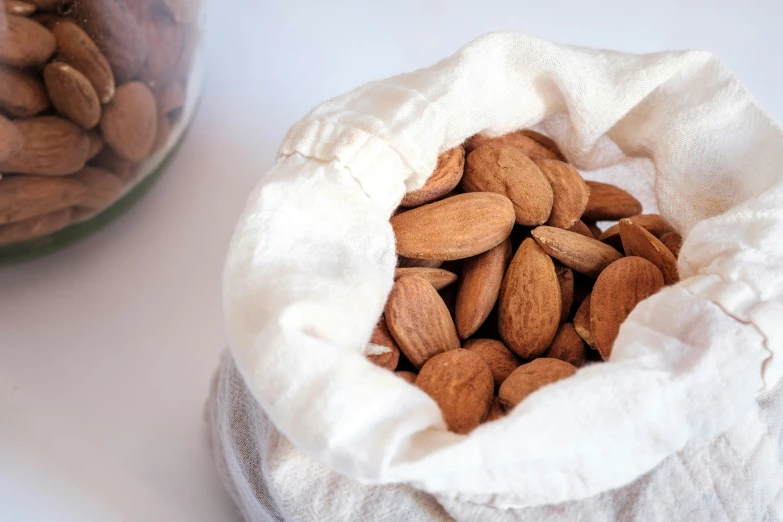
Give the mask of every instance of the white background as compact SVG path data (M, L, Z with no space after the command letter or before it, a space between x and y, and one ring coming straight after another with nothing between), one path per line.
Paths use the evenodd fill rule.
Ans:
M16 266L0 266L0 522L43 521L233 521L238 519L213 470L202 412L212 372L225 345L220 298L221 267L232 228L253 185L272 164L275 151L287 128L317 103L366 82L429 65L482 33L509 28L565 43L640 52L690 48L710 50L722 57L777 120L783 119L783 33L779 26L783 11L781 0L743 2L698 0L614 1L442 1L350 2L213 0L209 8L206 82L202 104L191 131L176 160L151 193L122 218L90 238L46 258Z

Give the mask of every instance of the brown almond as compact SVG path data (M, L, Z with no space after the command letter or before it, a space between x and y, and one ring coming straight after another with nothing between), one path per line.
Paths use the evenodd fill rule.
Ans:
M548 226L542 226L532 230L532 235L548 255L552 256L566 266L577 272L596 278L604 268L614 261L622 257L622 254L613 248L597 240L588 238L577 233Z
M72 208L66 208L46 214L34 217L21 221L0 226L0 245L10 244L30 240L47 235L63 228L71 222Z
M493 339L470 339L464 343L464 348L480 356L487 364L492 374L496 388L500 386L505 379L520 365L520 362L514 354L501 342Z
M60 178L33 176L10 176L0 179L0 225L22 221L67 208L77 204L85 197L87 190L83 184L71 178Z
M524 359L530 359L541 355L552 342L559 324L562 304L558 279L552 260L533 239L526 239L517 251L510 264L501 287L499 299L499 328L502 339L513 352Z
M593 232L582 220L578 220L570 227L566 229L570 231L574 232L589 238L595 238Z
M100 134L95 131L92 131L87 133L88 138L90 143L88 154L88 160L92 160L94 158L100 153L104 146L105 142Z
M541 357L558 359L569 363L578 368L583 367L586 361L587 351L585 343L581 337L576 331L573 323L563 323L559 328L552 343Z
M659 291L664 285L664 279L660 270L652 263L644 258L634 256L623 258L609 265L597 279L590 300L590 319L591 331L595 339L597 349L605 361L610 357L614 342L619 332L620 326L639 302Z
M465 152L462 145L443 152L438 158L436 168L422 187L406 194L400 204L404 207L416 207L436 200L447 195L458 185L463 175L465 158Z
M499 398L496 396L494 396L491 405L484 422L491 422L498 419L502 418L506 415L503 409Z
M414 275L422 278L430 283L436 290L440 290L453 283L457 280L457 275L450 271L437 268L413 267L409 268L399 268L395 269L394 279L395 281L403 277Z
M31 15L36 12L36 7L34 4L22 1L16 0L5 0L4 4L5 12L11 15L14 15L26 17Z
M641 214L642 210L642 206L639 201L626 191L614 185L593 181L587 181L590 191L590 196L583 217L593 221L612 220L616 220Z
M555 159L566 162L567 161L554 140L538 132L530 130L523 130L519 133L534 140L548 149L556 156Z
M562 323L566 321L572 307L574 295L574 275L571 269L561 266L556 266L556 271L560 288L561 302L561 311L560 322Z
M153 95L147 86L140 82L130 82L120 86L117 90L114 97L104 108L100 123L102 133L108 145L121 156L131 161L137 162L146 158L150 153L154 144L158 124L156 103Z
M657 238L659 238L665 234L674 231L670 223L664 218L657 214L641 214L627 219L645 229ZM608 244L618 249L622 248L622 242L620 238L620 228L619 223L610 227L600 235L599 240Z
M547 385L572 376L577 372L577 368L567 362L551 358L539 358L516 369L501 385L498 396L502 405L507 412L534 392Z
M622 219L619 223L621 237L624 250L627 256L638 256L647 259L660 269L663 275L665 284L673 284L679 281L679 276L676 258L665 245L647 230L627 219Z
M17 118L27 118L39 113L49 107L49 101L43 84L36 78L22 71L0 65L0 111Z
M8 15L0 26L0 63L22 68L41 65L46 62L56 49L55 39L51 32L37 22L23 16Z
M85 76L68 64L60 62L54 62L47 65L44 69L43 75L46 87L53 105L59 113L86 129L91 129L100 121L101 107L97 94L89 81Z
M414 385L417 377L417 374L409 371L396 371L395 374L410 384Z
M18 152L23 147L24 137L13 122L0 115L0 163Z
M539 225L546 222L552 210L553 196L552 187L536 164L518 149L510 146L494 145L478 147L467 156L464 176L460 186L467 192L489 192L505 195L513 204L517 224L529 226Z
M109 170L121 180L124 186L126 186L136 181L140 173L139 165L121 157L109 147L103 147L97 155L90 160L90 165Z
M494 388L492 374L483 359L473 352L461 348L436 355L426 362L417 376L416 385L433 398L440 408L449 430L461 434L466 434L473 430L487 416L493 397Z
M590 347L595 348L595 339L592 333L590 322L590 305L591 295L584 298L575 315L573 323L575 331L585 342Z
M86 166L74 175L73 178L85 184L88 190L84 198L79 202L79 206L95 210L101 210L109 206L118 199L122 191L123 186L121 180L110 171L96 167L90 166Z
M679 233L675 232L670 232L663 235L660 238L661 243L668 248L675 258L679 258L679 254L683 243L683 238Z
M58 60L70 65L80 72L88 79L102 104L108 103L113 97L115 93L115 79L109 63L96 44L85 31L72 20L65 18L59 18L48 25L57 40Z
M464 146L468 153L479 147L484 145L505 146L512 146L518 149L529 158L534 160L541 159L559 159L556 153L551 150L534 139L525 134L527 130L521 130L495 137L489 137L481 135L476 135L468 139Z
M24 145L19 151L0 163L0 172L48 175L62 175L71 174L81 169L86 163L90 146L89 139L83 129L67 120L54 116L42 116L14 122L24 138Z
M551 213L545 224L560 228L568 229L576 223L582 215L586 207L590 192L587 185L578 171L566 163L556 160L537 160L536 164L552 187L553 195L553 205Z
M141 79L150 86L161 85L171 80L176 71L175 67L179 60L183 45L183 34L181 26L168 16L156 12L146 21L146 39L149 50L142 68Z
M400 268L415 268L419 267L424 268L438 268L443 265L444 261L440 260L418 259L407 258L399 255L397 265Z
M379 321L374 330L370 340L370 344L387 348L389 351L367 355L367 358L374 364L392 371L396 369L399 361L400 355L399 347L392 337L387 327L385 319L382 317Z
M508 237L514 225L514 207L506 197L492 193L469 193L458 195L422 206L393 216L390 221L396 237L398 254L409 258L447 260L462 259L474 256L495 247Z
M455 314L455 321L458 334L461 339L465 339L473 335L488 317L497 300L508 262L511 257L511 245L508 239L488 251L465 260L462 268L460 285L456 295Z
M167 115L182 108L185 102L185 91L181 84L177 81L172 81L161 87L153 90L157 103L159 112Z
M385 316L388 329L404 355L416 368L420 368L431 357L442 352L459 348L460 344L452 319L443 300L430 283L417 276L403 277L395 282L387 301Z

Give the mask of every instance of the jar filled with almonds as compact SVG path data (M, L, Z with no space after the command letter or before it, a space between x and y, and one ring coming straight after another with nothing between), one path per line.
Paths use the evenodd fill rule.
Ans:
M193 114L199 92L201 71L200 56L201 0L0 0L0 193L0 261L38 255L64 245L111 220L147 190L177 146Z

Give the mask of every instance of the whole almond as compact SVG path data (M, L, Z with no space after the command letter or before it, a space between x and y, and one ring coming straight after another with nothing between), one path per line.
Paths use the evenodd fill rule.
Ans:
M576 223L582 215L586 207L590 192L588 187L578 171L566 163L556 160L537 160L536 164L552 187L553 195L553 205L551 213L545 224L560 228L568 229Z
M409 371L396 371L395 374L410 384L414 385L417 377L417 374Z
M459 348L460 344L452 319L443 300L430 283L417 276L403 277L395 282L387 302L385 316L389 331L404 355L416 368L420 368L431 357L442 352Z
M679 281L679 276L676 258L667 247L650 232L628 219L622 219L619 223L621 237L624 250L627 256L638 256L646 259L651 262L661 270L666 285L673 284Z
M464 348L480 356L487 364L491 372L496 388L500 386L505 379L520 365L520 362L514 354L501 342L493 339L470 339L464 343Z
M418 259L407 258L399 255L397 265L400 268L438 268L443 265L444 261L440 260Z
M0 26L0 63L22 68L36 66L45 63L54 52L56 46L54 37L50 31L37 22L23 16L8 15Z
M614 342L619 332L620 326L639 302L654 294L664 286L664 279L660 270L652 263L644 258L634 256L623 258L609 265L597 279L590 300L590 321L591 331L595 339L597 349L605 361L610 357Z
M13 15L22 16L26 17L32 15L36 10L36 6L32 3L16 0L5 0L4 5L6 13Z
M100 101L90 82L85 76L68 64L60 62L54 62L47 65L44 69L43 75L46 87L53 105L59 113L86 129L91 129L100 121L101 109Z
M437 166L424 185L420 188L405 195L400 205L404 207L416 207L436 200L448 194L458 185L463 175L465 158L465 152L463 146L458 146L443 153L438 157Z
M436 290L440 290L453 283L457 280L457 275L450 271L437 268L413 267L409 268L399 268L395 269L394 279L395 281L403 277L414 275L422 278L430 283Z
M110 171L96 167L90 166L86 166L74 175L73 178L81 182L86 186L88 190L84 198L79 202L79 206L95 210L101 210L107 207L117 200L122 192L123 185L120 179Z
M168 16L161 13L155 12L146 22L146 37L148 52L142 68L141 76L143 81L151 86L164 84L172 78L176 71L175 67L180 57L183 45L183 34L181 26Z
M560 288L561 302L561 312L560 321L561 323L565 322L569 315L572 307L574 295L574 275L571 269L561 266L556 266L556 272Z
M678 258L683 242L683 238L679 233L675 232L670 232L663 235L660 238L661 243L665 245L676 258Z
M568 231L574 232L589 238L595 238L593 233L589 227L581 220L577 220L572 226L567 228Z
M85 197L87 190L83 184L69 177L59 178L35 176L11 176L0 179L0 225L22 221L67 208L77 204Z
M392 337L387 327L385 319L382 317L379 321L374 330L370 342L371 345L385 347L387 351L376 353L368 354L367 357L372 363L392 371L396 369L399 361L400 353L399 347Z
M426 362L417 376L416 385L433 398L440 408L449 430L461 434L466 434L473 430L487 416L493 397L494 386L491 372L484 360L473 352L461 348L436 355Z
M70 65L83 74L89 80L102 104L108 103L113 97L115 93L115 79L109 63L90 36L71 19L60 18L48 25L57 40L58 60Z
M518 149L529 158L534 160L541 159L559 159L557 154L534 139L525 134L530 131L521 130L495 137L489 137L481 135L476 135L467 140L464 146L468 153L479 147L484 145L503 146L512 146Z
M491 422L498 419L502 418L506 415L503 409L499 397L495 396L492 401L488 412L484 422Z
M23 147L24 137L13 122L0 115L0 163L18 152Z
M614 185L593 181L587 181L590 191L590 195L583 217L593 221L609 220L616 220L641 214L642 210L642 206L639 201L626 191Z
M552 342L560 321L562 304L558 279L552 260L533 239L526 239L517 251L510 264L501 287L499 299L499 329L502 338L508 348L524 359L530 359L541 355Z
M100 134L95 131L92 131L87 133L88 138L90 143L88 154L88 160L91 160L97 156L102 150L105 144L105 142Z
M542 226L532 230L532 235L548 255L552 256L566 266L577 272L596 278L606 266L622 257L622 254L613 248L597 240L588 238L577 233L553 227Z
M393 216L390 221L397 240L397 253L402 256L421 259L447 260L462 259L474 256L495 247L508 237L514 225L514 207L507 198L498 194L488 193L470 193L458 195L422 206Z
M645 229L657 238L659 238L667 233L674 231L670 223L664 218L657 214L641 214L627 219ZM620 236L620 228L619 223L610 227L602 233L598 239L616 248L622 248L622 242Z
M130 82L120 86L117 90L114 97L104 108L100 123L102 133L108 145L121 156L131 161L140 161L146 158L150 153L154 144L158 124L156 103L153 94L147 86L140 82Z
M478 147L469 154L466 161L465 172L460 185L467 192L492 192L504 195L513 203L517 224L529 226L539 225L546 222L552 210L553 196L552 187L536 164L518 149L510 146L493 145Z
M21 221L0 226L0 245L10 244L34 239L54 232L63 228L71 222L72 208L66 208L46 214L34 217Z
M83 129L67 120L54 116L42 116L14 122L24 138L23 146L19 151L0 163L0 172L48 175L62 175L71 174L81 169L86 163L90 146L90 141Z
M0 111L17 118L28 118L48 108L49 102L44 86L38 79L24 72L0 65Z
M590 305L591 295L584 298L575 315L573 323L575 331L588 346L595 348L596 343L590 325Z
M460 285L456 295L455 316L455 321L458 334L461 339L465 339L473 335L488 317L497 300L507 265L511 257L511 245L508 239L488 251L465 260L462 268Z
M577 368L567 362L551 358L539 358L529 363L521 365L504 381L500 388L498 396L502 405L507 412L540 388L576 374Z
M569 363L578 368L583 367L586 361L587 351L585 343L581 337L576 331L573 323L562 323L559 328L552 343L542 356L546 358L555 358Z
M534 140L548 149L555 155L557 160L566 161L564 156L554 140L538 132L530 130L522 130L520 133Z

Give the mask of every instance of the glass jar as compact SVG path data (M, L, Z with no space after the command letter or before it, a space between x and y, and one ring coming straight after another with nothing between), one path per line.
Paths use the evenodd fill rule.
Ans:
M177 148L194 113L202 79L201 46L202 21L200 0L0 0L0 127L0 261L30 257L61 247L107 223L138 199L156 179Z

